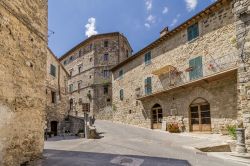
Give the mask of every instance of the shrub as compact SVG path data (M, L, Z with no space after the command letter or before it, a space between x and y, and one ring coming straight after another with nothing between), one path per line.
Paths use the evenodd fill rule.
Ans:
M176 123L169 123L167 126L167 130L171 133L180 133L179 125Z
M226 127L228 128L227 129L230 136L234 139L236 139L236 126L234 125L230 125Z

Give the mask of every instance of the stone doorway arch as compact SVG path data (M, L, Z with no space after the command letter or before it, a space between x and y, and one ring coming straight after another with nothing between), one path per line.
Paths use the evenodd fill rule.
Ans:
M161 129L162 127L162 123L163 113L162 108L160 104L156 104L152 107L151 112L151 118L152 124L151 128L154 129Z
M210 107L210 103L206 100L203 98L197 98L190 104L189 108L191 109L189 109L190 129L191 132L211 132L211 120Z

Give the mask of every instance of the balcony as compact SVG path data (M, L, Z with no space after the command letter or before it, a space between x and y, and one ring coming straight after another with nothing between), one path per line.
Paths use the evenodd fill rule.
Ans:
M153 93L148 95L142 93L136 95L138 100L142 100L153 96L179 89L184 89L188 87L193 86L199 85L213 81L218 80L231 75L235 76L237 72L237 62L238 58L234 52L232 54L220 57L216 59L210 58L204 58L202 62L201 71L202 73L197 77L193 79L190 79L190 73L193 69L190 67L187 61L184 65L180 64L176 64L176 66L172 65L167 65L154 70L151 74L155 75L154 80L158 80L154 83L158 85L152 85L153 89Z

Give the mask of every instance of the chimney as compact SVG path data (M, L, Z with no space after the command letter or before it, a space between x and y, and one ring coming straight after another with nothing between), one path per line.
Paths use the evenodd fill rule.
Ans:
M160 37L161 37L168 33L169 32L168 27L165 27L160 33Z

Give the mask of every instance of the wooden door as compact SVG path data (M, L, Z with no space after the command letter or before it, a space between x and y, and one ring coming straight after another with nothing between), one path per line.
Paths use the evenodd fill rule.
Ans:
M163 116L162 109L161 107L157 108L153 108L152 111L152 128L155 129L161 129L162 127L162 120Z
M207 103L200 103L202 104L192 105L190 107L190 125L191 131L195 132L197 131L202 132L206 132L211 131L211 122L210 109L210 105Z

